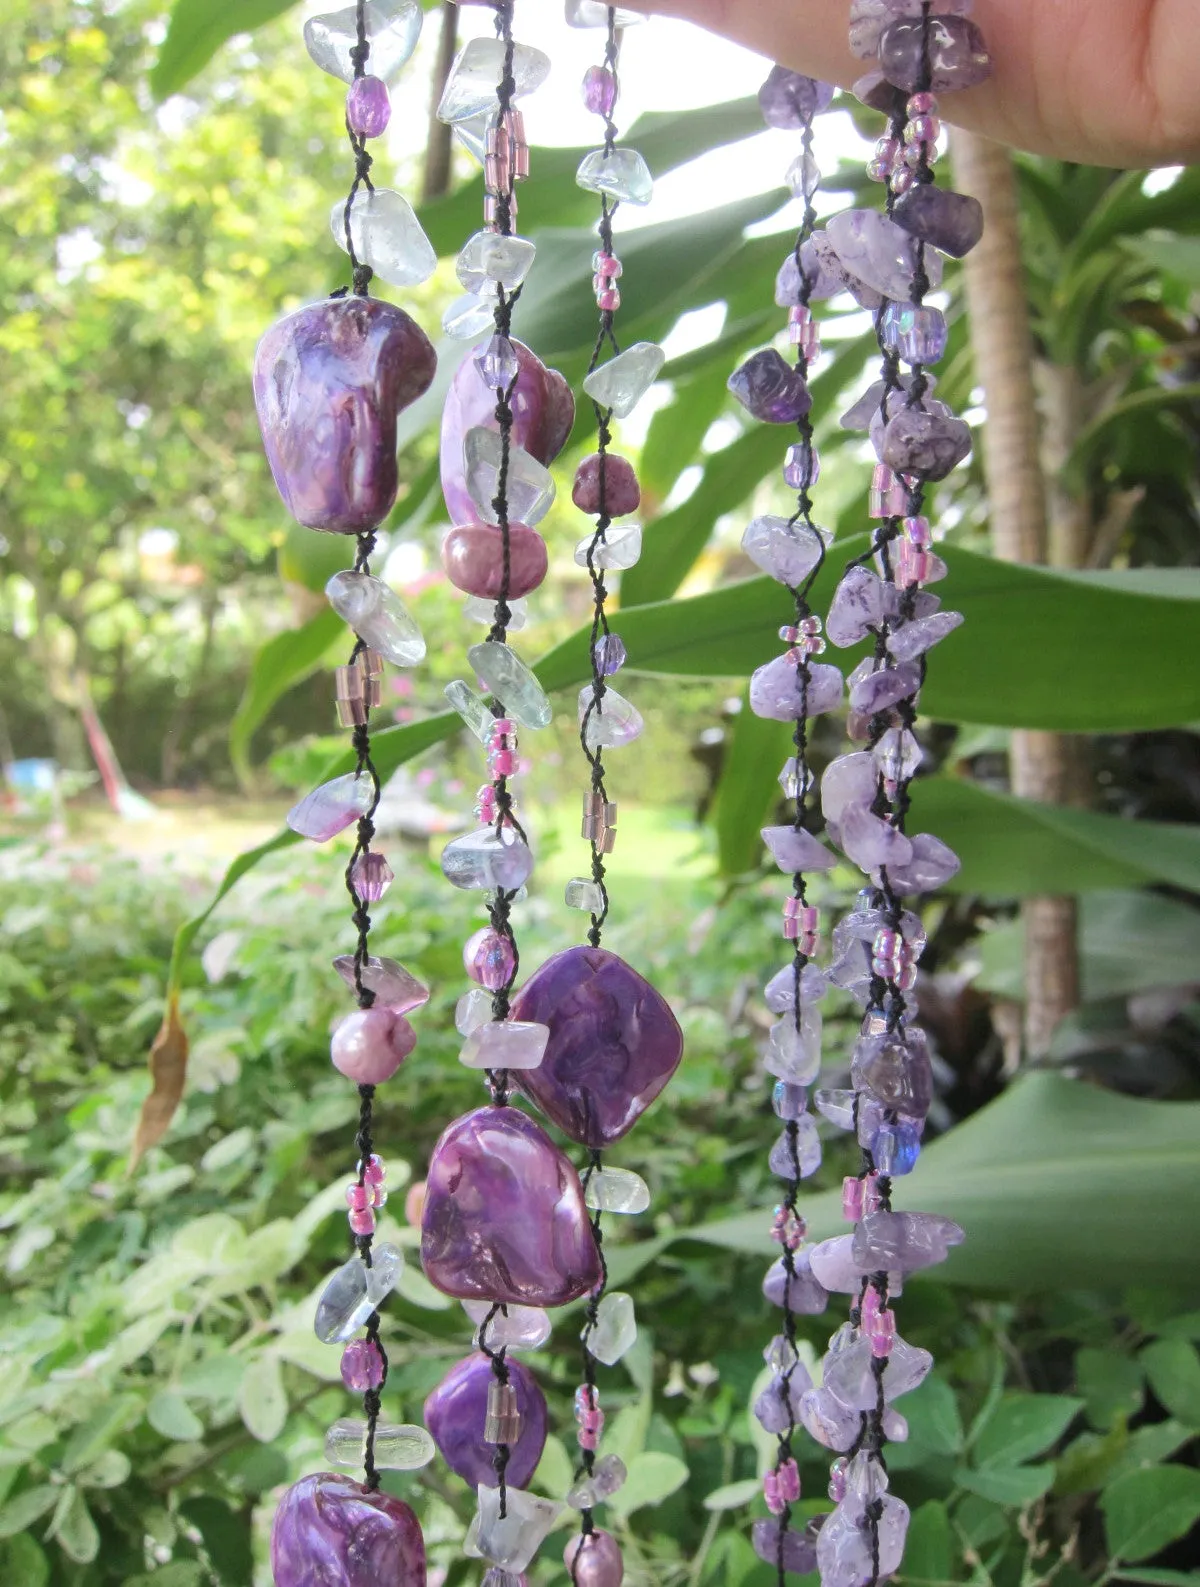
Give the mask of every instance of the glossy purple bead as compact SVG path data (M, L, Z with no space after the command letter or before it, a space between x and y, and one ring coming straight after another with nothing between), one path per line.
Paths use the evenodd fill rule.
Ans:
M351 132L363 137L372 138L380 136L386 129L390 121L391 109L387 86L383 80L369 74L355 80L348 92L346 106L347 126Z
M600 1262L578 1175L569 1161L535 1122L515 1107L485 1106L452 1121L437 1142L430 1161L422 1218L421 1260L427 1278L440 1290L459 1299L496 1301L552 1308L579 1298L600 1280ZM514 1018L527 1018L514 1007Z
M923 83L925 51L925 23L919 19L893 21L882 33L879 43L879 67L890 82L909 93L921 87L937 93L968 88L985 80L991 73L993 63L979 27L964 16L935 16L930 19L928 45L929 81Z
M429 387L436 369L436 353L422 330L410 316L388 301L350 296L310 305L278 321L261 339L254 360L254 395L267 458L285 506L302 526L329 532L355 534L377 527L390 512L397 494L396 416Z
M910 234L951 256L961 258L973 249L982 237L984 222L982 206L975 197L921 182L915 185L897 199L892 212L892 219Z
M513 1081L560 1129L579 1144L599 1149L621 1139L666 1086L682 1059L683 1035L670 1007L648 982L614 953L582 945L553 955L528 981L512 1004L513 1019L547 1024L550 1034L543 1062L537 1069L513 1072Z
M370 1491L348 1476L334 1473L320 1473L303 1478L286 1491L275 1514L271 1539L271 1565L275 1587L380 1587L426 1587L425 1544L415 1514L407 1504L382 1491Z
M359 898L366 902L378 902L384 896L394 879L394 874L384 855L376 851L370 851L359 855L352 866L351 879Z
M588 68L582 80L582 95L585 106L590 112L605 116L610 115L615 106L617 97L617 81L612 72L604 66L595 65Z
M423 1422L448 1465L471 1486L499 1486L492 1460L495 1447L483 1442L489 1386L494 1380L490 1359L479 1351L456 1363L425 1400ZM513 1487L524 1488L534 1473L542 1454L547 1432L547 1408L545 1398L532 1372L519 1361L508 1355L506 1362L510 1383L515 1391L522 1428L511 1450L505 1478Z
M754 418L767 423L794 424L810 411L812 400L807 384L800 372L786 361L776 349L768 348L755 353L740 366L728 380L728 389Z
M544 465L548 465L563 447L574 423L575 404L570 386L557 371L549 369L521 341L511 341L521 369L510 397L514 417L512 441ZM465 357L455 373L448 392L443 413L440 449L441 482L448 512L454 525L469 525L478 522L478 511L467 489L463 449L467 431L478 426L498 431L495 415L497 393L488 386L472 355Z
M793 130L801 128L816 115L828 108L836 91L833 85L810 78L776 63L760 88L758 95L760 107L765 120L769 126Z
M603 479L604 483L603 509L610 517L618 517L636 511L641 501L640 485L633 466L625 457L608 452L604 457ZM601 456L597 453L588 456L579 465L573 482L572 501L582 512L598 515L602 507L600 486Z
M624 1573L623 1559L619 1544L612 1535L600 1529L593 1529L589 1534L576 1534L568 1543L564 1551L564 1564L573 1587L621 1587Z
M463 948L463 962L468 975L485 989L496 991L510 983L515 967L515 953L511 939L490 927L483 927L471 936Z
M384 1361L379 1347L372 1338L352 1339L345 1347L341 1360L340 1369L342 1380L347 1388L355 1392L363 1392L380 1387L384 1379Z

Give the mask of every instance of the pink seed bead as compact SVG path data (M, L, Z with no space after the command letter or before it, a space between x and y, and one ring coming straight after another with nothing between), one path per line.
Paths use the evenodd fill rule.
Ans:
M498 777L506 777L512 775L516 766L516 758L513 752L507 749L501 749L492 752L491 767L494 775Z
M892 173L892 166L874 157L868 163L866 167L866 174L869 180L880 183L888 182Z
M920 549L929 549L932 544L932 536L931 529L928 519L923 516L906 516L903 521L903 528L906 535L911 544Z
M828 1489L829 1498L839 1504L845 1497L847 1490L847 1476L848 1462L845 1457L841 1457L831 1465Z
M360 1210L370 1207L373 1203L373 1187L355 1182L347 1185L345 1194L348 1207L352 1210Z
M512 736L515 731L513 720L501 716L493 721L491 729L491 742L495 743L500 739L506 739Z
M875 1173L871 1173L862 1181L863 1189L862 1203L864 1215L878 1210L881 1205L881 1198L878 1186L878 1177Z
M356 1235L363 1236L371 1234L375 1231L376 1221L374 1210L369 1208L351 1209L348 1215L349 1223L352 1230Z
M623 267L618 257L614 254L598 250L592 256L592 267L594 271L617 279L622 275Z
M863 1204L862 1180L852 1176L848 1176L843 1180L842 1199L843 1216L847 1221L858 1222L862 1218Z
M913 171L905 165L894 171L891 181L892 192L898 195L905 193L912 187L915 179Z
M795 939L800 953L811 958L816 952L818 940L815 934L802 932Z
M366 1183L373 1185L382 1184L386 1178L386 1165L378 1155L372 1154L367 1161L364 1169L360 1163L360 1170Z
M388 1007L376 1006L348 1014L337 1026L332 1036L331 1057L335 1068L359 1085L377 1085L392 1077L416 1045L416 1033L406 1019Z
M340 1364L342 1380L347 1388L355 1392L363 1392L380 1387L384 1379L384 1362L378 1345L371 1339L355 1339L346 1344Z
M881 1312L881 1297L874 1285L869 1285L863 1294L860 1304L860 1317L861 1325L868 1333L872 1331L875 1321Z
M615 311L620 308L621 299L619 289L613 288L597 294L597 305L603 311Z
M937 97L931 92L926 91L915 93L908 98L906 105L906 112L909 117L934 114L938 112L939 106Z
M781 1514L785 1506L780 1490L777 1474L769 1470L763 1475L763 1492L765 1501L770 1512L776 1515Z
M355 80L348 92L346 106L346 120L350 131L361 137L378 137L385 131L390 119L391 109L387 86L381 79L368 75Z
M909 120L904 130L904 141L906 145L931 144L936 142L941 130L940 123L936 117L925 115L918 115Z
M808 325L815 322L811 308L804 305L794 305L789 308L788 321L789 325Z
M463 962L468 975L487 990L496 991L507 985L512 976L515 964L513 947L510 939L490 927L484 927L474 933L463 947Z
M814 906L806 906L801 909L798 918L803 929L809 932L816 932L819 926L820 915L819 909Z
M801 1497L801 1487L799 1469L795 1460L790 1458L782 1462L778 1470L779 1490L783 1499L788 1503L796 1502Z
M878 140L874 152L874 158L889 167L895 164L902 153L902 143L899 138L889 137Z

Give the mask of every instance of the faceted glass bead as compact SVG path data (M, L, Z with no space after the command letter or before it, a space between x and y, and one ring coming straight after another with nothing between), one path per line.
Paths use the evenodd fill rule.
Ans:
M533 856L526 843L507 826L498 833L490 826L452 840L443 851L441 861L442 871L452 885L465 890L500 890L514 893L528 880L533 868Z
M571 1508L578 1510L591 1509L618 1491L624 1484L627 1478L627 1470L619 1455L609 1454L596 1461L591 1476L580 1479L567 1495L566 1502Z
M534 243L524 238L480 230L470 238L459 254L456 267L457 278L466 292L477 294L487 291L490 286L499 285L512 292L523 283L533 263L536 251Z
M599 885L587 878L573 878L565 886L565 901L567 906L597 915L603 908L603 894Z
M913 776L923 760L923 751L914 734L907 729L889 728L871 751L881 774L886 781L897 783L908 780Z
M590 710L593 703L593 688L589 685L580 690L578 714L581 727L586 723L586 742L590 749L621 747L636 740L644 730L644 719L633 704L611 688L606 689L600 707Z
M507 513L510 523L519 522L531 528L540 522L554 501L556 489L553 479L543 465L522 448L509 442L506 487ZM497 432L483 426L477 426L467 431L463 453L468 493L482 520L488 524L499 525L499 515L493 503L498 491L498 480L502 457L502 440Z
M285 817L287 826L299 835L323 843L346 829L368 813L374 801L374 790L371 778L350 773L319 786L292 808Z
M493 1021L478 1025L468 1036L459 1056L465 1066L476 1070L501 1069L525 1070L537 1068L541 1063L549 1036L549 1027L538 1023L507 1020Z
M490 640L471 647L468 652L468 660L482 683L501 701L507 713L522 725L534 729L547 727L552 719L552 711L548 697L532 671L508 645Z
M623 570L636 564L640 557L642 546L642 527L636 524L609 525L601 537L589 535L579 541L574 551L574 562L581 567L588 567L589 559L596 568L612 571Z
M500 1489L480 1485L478 1489L478 1528L474 1540L480 1556L509 1571L525 1571L561 1513L562 1505L558 1502L539 1497L514 1487L506 1488L506 1516L501 1516Z
M920 1152L921 1140L916 1126L901 1122L893 1125L881 1126L871 1138L871 1154L879 1173L892 1176L902 1176L912 1171Z
M603 409L609 409L616 418L627 417L657 379L666 361L665 351L656 344L639 341L598 367L583 382L583 391Z
M796 1154L798 1161L798 1174L793 1163L792 1148L789 1131L785 1129L771 1150L768 1165L772 1173L785 1180L810 1177L820 1167L822 1156L822 1147L816 1124L811 1116L804 1115L793 1122L796 1126Z
M911 364L937 363L944 355L949 337L944 314L940 309L926 304L892 303L884 313L881 330L883 345Z
M442 315L442 328L447 335L457 340L473 340L494 326L495 304L489 299L481 298L475 294L469 293L452 302Z
M565 20L568 26L583 29L608 27L610 7L601 0L566 0ZM645 22L645 13L615 7L614 27L623 28Z
M772 1107L777 1116L785 1120L797 1120L806 1112L808 1091L806 1087L792 1082L777 1080L772 1091Z
M371 75L386 82L394 78L411 57L417 45L423 21L423 12L418 0L370 0L365 9L366 34L370 47L367 69ZM357 17L355 5L350 5L338 11L311 17L304 25L304 41L310 57L319 68L349 85L355 81L355 66L350 53L357 43Z
M592 650L594 661L602 676L614 676L625 663L627 657L625 647L619 636L612 632L600 636L593 645Z
M486 926L475 932L463 947L463 962L469 976L483 987L493 992L507 985L512 977L515 966L515 953L512 942L505 934Z
M519 374L519 361L511 341L506 335L494 334L484 350L475 353L474 360L486 384L492 389L498 391L507 391Z
M397 1248L386 1244L373 1248L370 1269L357 1254L335 1271L322 1293L317 1308L314 1325L316 1336L324 1343L345 1342L362 1326L396 1285L403 1271L404 1262L403 1253Z
M394 873L381 852L361 853L354 862L351 871L351 883L360 899L366 902L377 902L384 896L394 879Z
M400 1587L421 1587L427 1576L422 1531L410 1506L382 1491L371 1491L344 1473L323 1472L303 1478L286 1491L276 1511L271 1536L271 1578L278 1587L315 1587L314 1562L319 1562L321 1587L375 1587L386 1581Z
M437 268L437 256L407 198L388 188L360 189L353 197L350 218L350 235L355 257L383 280L396 287L409 287L427 281ZM330 226L334 239L343 250L349 252L346 229L346 200L340 199L331 207Z
M479 1026L493 1019L493 998L491 994L478 986L460 998L456 1004L455 1023L457 1031L464 1036L468 1036Z
M646 1182L633 1171L615 1167L594 1169L586 1178L584 1186L586 1204L592 1209L624 1214L636 1214L646 1211L650 1204L650 1193Z
M384 1363L379 1347L373 1339L359 1339L348 1342L341 1358L340 1369L343 1382L348 1389L355 1392L361 1392L380 1387L384 1378Z
M637 1338L637 1327L632 1296L621 1292L609 1292L600 1301L597 1309L595 1325L587 1336L587 1348L596 1359L609 1366L615 1365L632 1347Z
M456 60L447 80L437 111L438 120L455 124L495 111L497 100L497 85L503 72L506 46L499 40L481 37L469 41ZM517 43L514 50L513 71L516 98L531 94L545 81L550 69L550 58L538 49Z
M362 968L361 978L364 987L374 992L377 1002L383 1004L404 1015L424 1005L429 999L429 990L398 963L390 958L369 956ZM333 960L334 967L349 989L356 992L355 961L354 955L340 955Z
M510 1304L495 1314L487 1324L487 1345L494 1350L500 1348L530 1350L537 1349L549 1339L552 1329L551 1321L545 1309ZM478 1330L484 1323L494 1307L490 1301L464 1300L461 1306Z
M433 1440L422 1426L380 1423L376 1427L374 1450L375 1463L381 1470L415 1470L427 1465L434 1457L436 1450ZM332 1465L362 1469L366 1445L367 1424L361 1420L343 1417L331 1425L325 1436L325 1455Z
M786 798L794 801L800 794L802 780L796 757L792 756L786 761L777 778L778 783ZM803 779L803 790L806 795L811 792L816 783L815 774L809 769Z
M387 584L372 575L345 569L333 575L325 586L325 594L333 608L369 647L396 666L411 667L420 664L426 656L426 644L418 626L407 609Z
M636 149L620 147L610 152L603 149L593 151L586 155L578 167L576 179L577 185L586 190L640 206L649 204L653 195L653 177L644 159Z
M455 680L444 688L445 697L470 730L485 746L489 745L495 717L482 698L478 695L462 680Z
M788 169L785 179L787 186L794 196L808 199L813 197L820 186L821 174L819 166L811 153L806 152L797 157Z

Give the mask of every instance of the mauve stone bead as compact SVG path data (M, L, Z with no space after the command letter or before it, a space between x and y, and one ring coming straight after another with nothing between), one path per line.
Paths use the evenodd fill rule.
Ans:
M905 98L904 92L888 82L881 72L873 71L863 75L852 84L851 94L869 108L874 109L891 118L903 110Z
M484 1106L452 1122L439 1139L431 1156L422 1216L421 1260L426 1276L439 1290L456 1298L545 1307L563 1306L587 1293L600 1279L600 1261L577 1172L535 1121L514 1107Z
M928 480L942 480L969 455L972 443L970 427L963 421L951 415L926 412L916 407L905 407L890 419L883 431L879 448L881 460L899 473L918 473Z
M333 1033L331 1055L334 1067L356 1083L377 1085L391 1078L415 1047L416 1033L404 1017L388 1007L375 1006L353 1012L340 1021Z
M452 584L466 593L490 600L498 599L503 583L503 539L499 527L475 523L452 528L443 541L441 552L443 566ZM535 529L515 521L509 525L509 599L526 596L541 585L546 575L549 558L545 541Z
M836 91L833 85L811 78L776 63L758 91L759 106L768 126L796 130L829 107Z
M564 1551L564 1563L573 1587L621 1587L624 1573L622 1553L616 1539L610 1534L598 1528L587 1534L576 1534L568 1543Z
M895 202L892 219L910 234L953 257L962 258L975 247L982 237L984 222L982 206L975 197L928 184L917 184Z
M489 1387L493 1379L491 1361L479 1351L456 1363L428 1397L424 1405L424 1424L450 1468L473 1488L481 1484L497 1488L498 1478L492 1462L494 1446L482 1442ZM522 1426L517 1441L511 1445L505 1481L523 1489L535 1471L543 1450L547 1431L547 1407L543 1392L529 1369L510 1355L506 1359L509 1381L515 1391Z
M348 91L346 107L346 119L350 131L362 137L379 137L386 129L390 120L391 108L386 83L377 77L366 75L355 80Z
M604 510L613 518L637 511L641 498L640 485L633 465L624 457L611 453L604 456ZM587 514L597 514L601 511L600 490L601 455L596 453L588 456L580 464L576 472L572 492L573 504Z
M464 444L467 432L476 427L499 430L495 417L496 392L487 386L472 354L462 361L450 384L443 413L440 449L441 481L447 509L454 525L469 525L478 522L478 511L467 489ZM572 390L559 372L548 368L523 343L512 341L521 368L510 398L514 416L512 443L529 453L538 462L547 466L563 447L574 423L575 405Z
M879 65L888 80L908 93L924 87L935 93L969 88L985 80L992 72L992 62L983 35L977 25L963 16L933 16L929 24L929 59L930 81L922 83L925 23L919 19L893 21L883 32L879 41Z
M398 307L382 300L350 296L310 305L275 323L260 340L254 361L254 395L267 458L285 506L302 526L329 532L355 534L377 527L390 512L397 494L396 417L429 387L436 369L436 351L416 322Z
M776 349L768 348L753 354L729 378L727 385L729 390L754 418L766 423L794 424L810 411L812 400L806 381L798 369L788 363Z
M426 1587L425 1544L415 1514L407 1504L382 1491L369 1491L347 1475L326 1472L305 1477L286 1491L275 1514L271 1539L271 1565L275 1587L380 1587Z
M600 1149L620 1139L662 1091L679 1065L683 1049L683 1034L667 1002L644 978L612 952L583 945L555 954L531 977L512 1004L513 1019L547 1024L551 1035L540 1067L512 1074L513 1081L569 1137L584 1146Z

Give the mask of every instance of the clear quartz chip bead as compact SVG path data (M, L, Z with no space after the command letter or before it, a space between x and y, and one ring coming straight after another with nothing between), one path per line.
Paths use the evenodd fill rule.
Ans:
M381 1470L415 1470L430 1464L437 1450L429 1433L421 1426L380 1422L376 1425L373 1452L375 1465ZM326 1458L335 1466L361 1468L364 1462L368 1424L356 1418L343 1418L334 1422L326 1432L324 1446Z
M541 1308L510 1304L495 1314L487 1324L487 1343L490 1348L498 1349L502 1346L512 1349L536 1350L547 1341L552 1331L551 1321L547 1312ZM486 1322L494 1304L485 1300L467 1300L462 1303L466 1314L478 1329Z
M646 1211L650 1204L649 1188L644 1180L631 1170L609 1167L594 1169L586 1178L584 1188L586 1205L592 1209L623 1214L636 1214Z
M456 1005L455 1018L456 1029L462 1036L467 1037L480 1026L492 1020L493 1016L493 994L480 987L476 987L460 997Z
M586 190L640 206L649 204L653 195L653 180L650 170L641 154L632 148L623 147L608 151L600 148L587 154L578 167L576 179L577 185Z
M465 601L462 609L464 618L491 626L495 619L495 602L482 597L471 596ZM526 600L522 598L511 598L508 603L510 613L506 626L510 632L519 631L526 627L528 622L528 609Z
M532 528L543 518L555 499L556 489L553 479L543 465L522 448L510 444L508 450L508 468L506 482L507 515L510 523L521 523ZM464 460L467 488L483 522L498 526L499 518L493 503L496 496L503 449L502 437L495 431L479 425L468 430L464 442Z
M349 773L324 783L307 795L290 810L285 818L287 826L299 835L317 842L324 842L343 831L369 812L374 801L374 787L370 777Z
M344 570L332 575L325 587L325 594L333 608L365 643L394 665L408 667L419 665L426 656L426 643L416 622L401 601L384 581L359 571Z
M591 1509L617 1492L626 1482L628 1473L624 1463L617 1454L608 1454L596 1461L591 1476L582 1478L566 1495L566 1504L576 1510Z
M487 135L495 124L495 110L453 123L453 132L463 146L481 165L485 164L487 153Z
M597 914L602 910L604 900L600 886L592 880L585 878L573 878L566 884L565 895L566 906L593 914Z
M588 568L589 558L595 567L610 571L619 571L634 566L640 557L642 546L642 527L636 524L609 525L600 538L589 534L579 541L574 551L574 562L581 567Z
M565 19L568 26L580 29L607 27L610 7L601 0L566 0ZM646 21L646 14L615 7L614 27L623 28Z
M489 745L495 718L483 699L462 680L453 680L443 691L447 700L466 725L485 747Z
M467 293L479 294L498 285L511 292L523 283L533 263L536 251L535 244L527 239L483 230L474 234L460 250L456 266L457 278Z
M602 408L609 409L616 418L627 417L657 379L666 361L666 354L660 345L639 341L594 370L583 382L583 391Z
M579 720L582 728L586 722L586 742L589 749L622 747L640 737L644 729L644 719L633 704L611 688L606 689L600 707L589 710L594 699L592 685L586 685L579 693Z
M795 1367L799 1360L799 1356L795 1347L786 1335L781 1334L773 1337L763 1353L764 1360L776 1374L782 1374Z
M480 37L470 40L458 56L448 77L437 111L437 118L444 122L455 124L494 112L497 98L497 85L504 71L506 48L501 40ZM551 65L549 57L541 50L519 43L514 46L513 59L514 97L522 97L535 91L546 79Z
M480 1024L468 1036L460 1052L460 1060L466 1067L477 1070L500 1069L528 1070L537 1068L541 1064L550 1035L549 1027L541 1023L506 1020Z
M596 1359L609 1366L615 1365L632 1347L637 1337L637 1327L632 1296L622 1292L609 1292L601 1300L597 1308L595 1323L587 1337L587 1348Z
M502 703L507 713L522 725L532 729L548 727L552 719L552 710L548 697L532 671L508 645L489 639L468 649L468 660L480 680Z
M319 1300L314 1322L315 1335L324 1343L344 1342L350 1338L386 1298L398 1282L404 1267L403 1253L394 1246L384 1244L373 1248L370 1269L357 1254L338 1268L327 1283Z
M469 293L454 300L444 312L442 318L442 326L446 335L457 340L473 340L494 326L495 306L493 301L473 293Z
M365 10L366 35L370 45L368 68L369 74L389 82L414 54L423 23L423 10L417 0L368 0ZM352 4L337 11L310 17L304 27L304 41L310 57L320 69L349 85L355 80L355 68L351 53L357 42L357 7Z
M800 1029L796 1029L794 1015L790 1012L771 1027L765 1065L768 1073L794 1084L809 1085L819 1073L821 1054L822 1017L819 1010L811 1005L802 1006Z
M351 202L349 231L355 257L383 280L397 287L415 286L430 279L437 267L437 256L410 203L403 195L388 188L360 189ZM349 252L346 221L346 200L334 202L330 214L330 226L334 239L344 251Z
M506 1570L516 1572L525 1571L563 1510L561 1504L510 1486L503 1490L480 1484L477 1489L478 1509L464 1545L464 1553L474 1549L477 1555ZM506 1501L502 1508L502 1494Z

